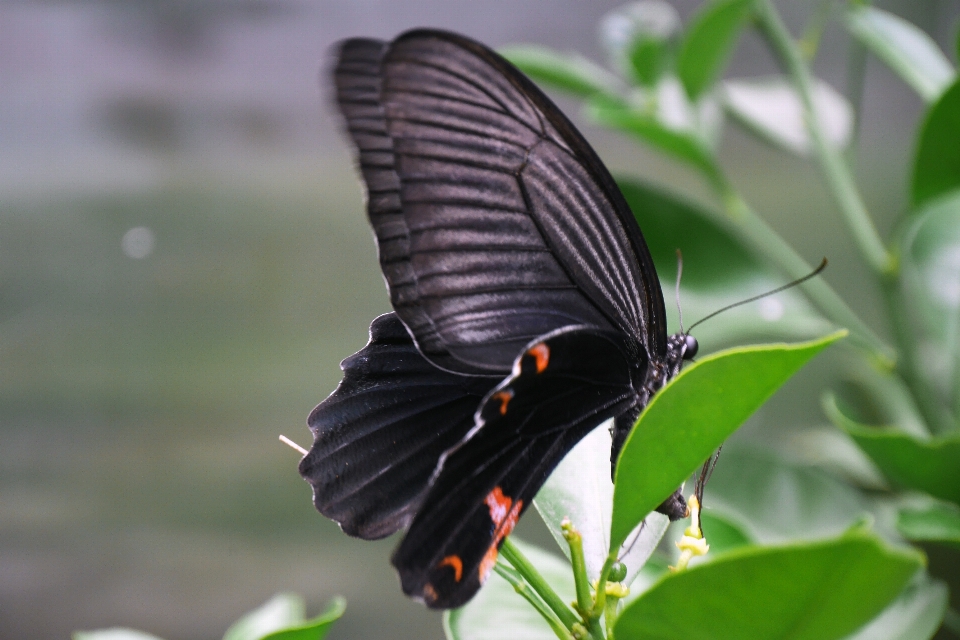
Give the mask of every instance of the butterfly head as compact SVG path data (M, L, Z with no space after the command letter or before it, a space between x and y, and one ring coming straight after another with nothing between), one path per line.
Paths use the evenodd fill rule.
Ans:
M682 341L680 345L681 357L684 360L692 360L697 354L699 346L696 338L688 334L681 334Z

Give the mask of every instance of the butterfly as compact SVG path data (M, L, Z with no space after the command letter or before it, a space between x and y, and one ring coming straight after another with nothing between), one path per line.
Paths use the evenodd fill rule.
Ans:
M342 362L343 381L307 418L315 442L298 469L313 488L315 507L352 536L374 540L407 529L392 557L405 593L436 609L462 606L477 592L495 564L499 548L559 461L591 430L613 417L612 467L638 415L652 397L698 350L696 339L684 333L667 336L664 303L655 268L638 224L612 177L587 142L560 110L520 71L488 47L455 33L421 29L404 33L391 42L357 38L340 43L333 75L337 102L358 155L381 267L394 311L373 320L368 345ZM674 519L684 517L686 506L679 490L657 509Z

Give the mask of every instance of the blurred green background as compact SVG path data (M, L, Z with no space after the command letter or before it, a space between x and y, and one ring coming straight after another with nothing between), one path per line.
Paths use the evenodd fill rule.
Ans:
M319 71L333 42L356 34L387 38L416 25L458 30L494 46L532 41L602 59L595 25L619 1L441 1L103 0L0 3L0 639L65 638L74 629L129 625L171 639L219 638L232 620L282 589L302 592L314 610L333 594L346 595L349 609L329 638L442 638L439 616L403 598L387 558L395 540L365 543L349 539L311 508L309 487L296 474L298 455L277 442L280 432L308 445L305 416L339 381L338 361L364 345L370 319L389 308L362 208L362 190ZM827 254L832 264L826 277L869 323L880 309L837 219L814 165L788 157L728 128L721 153L738 188L812 264ZM922 104L889 71L869 62L857 176L884 234L904 203L903 177ZM682 168L610 133L585 125L584 132L615 172L632 174L706 200L708 190ZM816 395L829 364L802 374L740 437L772 437L778 405L821 422ZM931 32L948 51L958 13L956 1L878 2ZM847 40L835 27L828 29L816 70L842 90ZM755 35L742 41L732 67L741 76L774 70ZM527 516L519 533L549 545L534 516ZM812 2L781 2L787 20L808 14ZM674 2L684 18L697 7L696 0ZM579 122L572 103L560 103Z

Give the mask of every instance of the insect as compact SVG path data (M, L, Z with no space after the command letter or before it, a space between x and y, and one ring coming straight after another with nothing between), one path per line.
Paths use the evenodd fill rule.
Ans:
M413 30L389 42L354 38L339 45L334 76L337 103L358 153L382 270L394 311L372 321L369 344L340 363L345 375L336 390L308 416L315 442L298 469L313 487L315 507L352 536L373 540L407 528L392 558L406 593L437 609L466 604L489 575L501 544L559 461L580 439L605 420L614 417L612 466L637 416L653 396L698 350L696 339L682 332L668 337L663 298L654 265L640 230L618 187L591 147L558 108L524 75L495 52L463 36L437 30ZM679 490L657 509L674 519L682 518L687 508Z

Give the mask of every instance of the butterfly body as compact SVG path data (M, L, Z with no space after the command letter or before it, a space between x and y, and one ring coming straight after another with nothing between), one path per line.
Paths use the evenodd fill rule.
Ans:
M393 558L405 592L439 609L462 605L477 591L496 560L497 550L560 459L595 426L615 417L612 464L641 409L696 351L696 341L683 333L667 337L663 298L642 234L611 176L576 129L524 75L483 45L452 33L417 29L388 43L357 38L341 44L334 74L338 104L359 154L359 164L368 192L367 212L377 240L380 262L394 310L372 322L368 346L342 363L344 381L307 419L316 441L299 469L314 488L314 505L351 535L373 539L408 529ZM680 517L685 507L678 493L660 507L671 517Z

